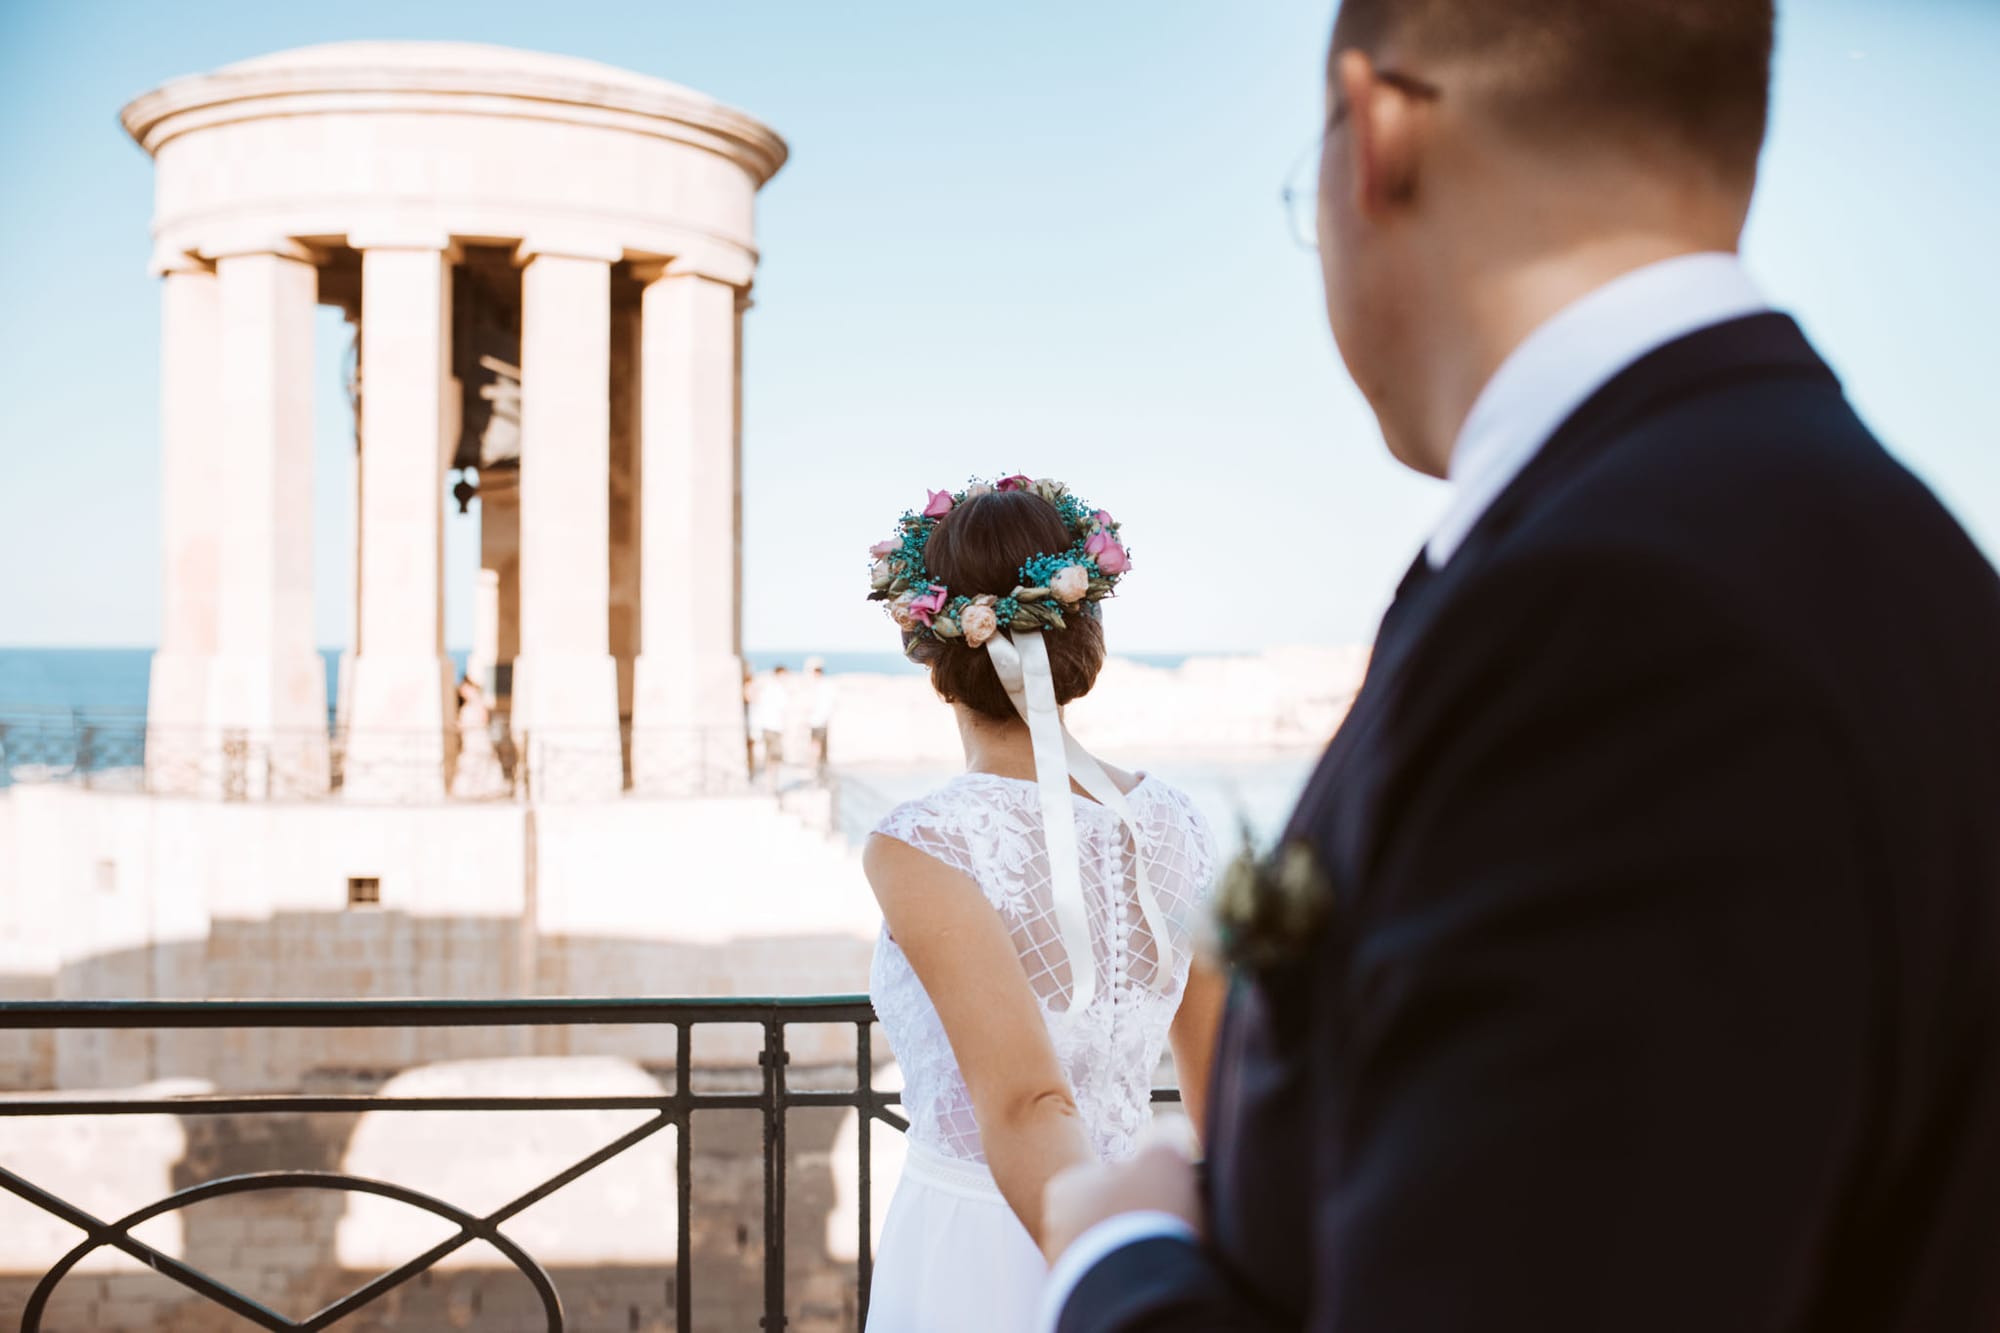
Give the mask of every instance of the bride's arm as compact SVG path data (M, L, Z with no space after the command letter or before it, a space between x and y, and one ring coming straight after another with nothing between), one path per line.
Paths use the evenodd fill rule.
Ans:
M1198 952L1192 962L1183 995L1168 1034L1182 1101L1194 1129L1204 1148L1208 1140L1208 1103L1215 1046L1228 991L1227 977Z
M867 843L863 864L891 932L937 1010L972 1099L987 1163L1000 1192L1039 1246L1042 1240L1043 1191L1050 1178L1064 1168L1095 1160L1071 1090L1063 1074L1038 1003L1005 925L973 880L900 841L877 834Z

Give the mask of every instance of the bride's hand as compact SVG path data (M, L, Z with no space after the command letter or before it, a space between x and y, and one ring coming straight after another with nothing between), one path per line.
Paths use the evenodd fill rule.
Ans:
M1098 1223L1128 1212L1161 1212L1183 1219L1199 1233L1201 1226L1197 1170L1185 1153L1171 1143L1155 1142L1126 1162L1109 1166L1093 1164L1069 1168L1049 1179L1044 1195L1042 1241L1045 1255L1053 1264L1076 1239Z

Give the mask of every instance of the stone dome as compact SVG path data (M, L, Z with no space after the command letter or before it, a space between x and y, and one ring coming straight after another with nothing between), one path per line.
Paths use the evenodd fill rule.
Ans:
M787 146L767 125L694 89L587 59L459 42L354 41L289 49L169 81L129 103L121 117L128 132L156 161L156 265L290 239L320 248L390 235L444 235L466 241L644 260L684 258L745 287L755 260L753 206L756 191L784 164Z

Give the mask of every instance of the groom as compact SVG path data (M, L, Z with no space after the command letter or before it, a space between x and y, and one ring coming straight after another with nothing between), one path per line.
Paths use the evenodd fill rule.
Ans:
M1285 854L1226 915L1238 979L1218 1059L1205 1175L1165 1150L1058 1178L1047 1195L1051 1326L1063 1333L1182 1333L1298 1329L1345 1333L1991 1333L2000 1327L2000 579L1933 497L1880 448L1791 318L1771 311L1735 257L1766 123L1772 0L1347 0L1334 33L1317 226L1332 330L1396 458L1452 484L1452 505L1387 613L1365 687L1300 803Z

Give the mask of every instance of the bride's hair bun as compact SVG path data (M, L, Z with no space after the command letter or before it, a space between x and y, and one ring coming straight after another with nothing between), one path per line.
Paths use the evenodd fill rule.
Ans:
M935 522L925 548L925 563L932 578L959 596L1004 598L1017 590L1023 568L1046 552L1063 551L1072 544L1069 526L1055 504L1030 490L993 491L971 496ZM962 702L983 716L1007 722L1018 716L986 652L969 649L965 641L919 634L908 644L908 657L928 668L933 688L947 702ZM1093 605L1065 617L1063 628L1043 630L1058 702L1065 705L1090 692L1106 656L1102 627Z

